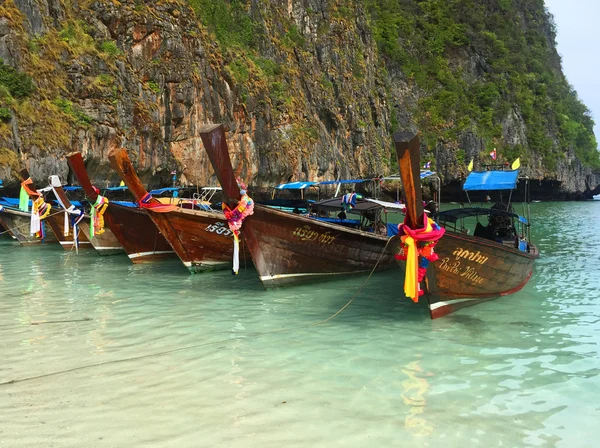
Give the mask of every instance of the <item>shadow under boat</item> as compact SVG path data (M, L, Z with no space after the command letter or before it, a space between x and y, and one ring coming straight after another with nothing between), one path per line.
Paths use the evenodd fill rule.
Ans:
M429 265L425 279L424 290L432 318L442 317L459 309L516 292L526 285L532 274L534 263L540 254L530 239L529 215L525 218L513 213L509 195L508 203L501 202L491 208L468 207L440 212L434 216L440 225L446 229L446 233L437 243L435 250L440 260ZM420 182L414 172L420 168L420 144L417 135L409 133L396 133L394 138L399 167L407 201L407 221L413 229L421 227L415 223L423 222L423 213ZM470 173L463 187L464 191L477 190L487 191L502 190L513 190L517 187L518 170L488 170ZM457 227L456 223L473 216L477 221L473 234L468 234L464 227ZM486 227L479 221L480 217L489 219ZM525 179L526 201L528 197L528 179Z
M380 234L295 214L281 211L255 202L254 213L244 220L241 232L246 242L261 281L266 288L270 288L297 283L302 283L316 279L332 278L343 275L361 274L370 272L375 268L382 270L397 267L394 256L397 246L384 234ZM224 128L220 125L209 125L203 127L200 132L203 143L224 193L226 203L233 208L241 196L229 155Z

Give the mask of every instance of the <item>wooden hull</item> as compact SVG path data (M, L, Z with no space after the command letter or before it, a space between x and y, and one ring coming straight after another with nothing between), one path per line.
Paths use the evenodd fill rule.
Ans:
M109 203L109 207L105 213L105 222L107 226L114 235L133 263L143 263L161 260L167 258L171 258L175 256L175 252L144 210L137 208L128 207L113 203Z
M390 241L388 237L355 230L305 217L272 209L255 204L254 214L244 221L242 232L261 280L266 288L271 288L318 279L370 272L376 266L380 270L396 266L394 255L398 247L398 242Z
M319 279L368 272L375 268L383 269L395 266L394 252L398 250L398 244L384 236L377 235L315 220L292 213L286 213L255 204L254 214L245 218L241 230L261 280L265 287L269 288L294 283L303 283L310 279ZM229 154L223 125L206 125L200 131L201 138L227 200L232 207L240 197L240 188L237 184Z
M133 263L141 263L154 261L174 256L174 251L164 237L154 225L149 217L143 210L124 206L110 202L104 215L105 225L112 233L118 242L103 245L102 253L113 253L110 247L119 245L123 248L117 252L124 250ZM87 197L93 203L97 200L98 194L91 183L80 153L72 153L67 156L68 163L79 181Z
M74 248L73 229L70 228L67 235L64 234L64 213L57 213L57 209L53 207L51 215L47 217L46 221L63 249L69 251ZM78 237L79 249L91 249L92 246L86 234L80 228ZM56 213L53 216L52 213Z
M538 256L537 249L529 253L519 251L515 248L485 239L447 231L437 245L435 250L441 259L429 266L426 279L426 294L432 319L444 316L459 309L516 292L526 284L532 275L534 262Z
M114 234L109 228L105 228L105 232L100 235L96 235L92 238L90 238L90 223L89 219L85 218L80 225L81 230L87 237L98 254L102 256L115 255L121 255L124 253L124 249Z
M232 233L229 229L224 215L220 213L198 211L183 209L178 209L171 212L165 213L147 212L155 225L167 239L185 266L193 273L232 268L234 242ZM250 260L249 252L240 246L240 260Z
M52 243L57 241L53 232L46 221L47 220L42 221L46 231L44 241L29 234L31 218L31 214L23 212L19 210L10 209L5 207L0 214L0 220L2 220L3 225L18 242L22 245L35 245L43 243L41 242Z
M223 213L201 211L178 208L171 210L146 208L149 217L168 242L184 264L192 273L212 270L232 268L233 255L233 235L228 227ZM109 153L108 157L112 166L126 184L137 201L142 200L148 193L141 183L124 149L113 148ZM160 206L160 202L154 198L148 198L147 205L151 207ZM241 248L240 258L244 258L245 251Z
M11 228L7 228L2 218L2 213L0 213L0 232L4 235L8 236L13 239L17 239L16 238L10 229Z

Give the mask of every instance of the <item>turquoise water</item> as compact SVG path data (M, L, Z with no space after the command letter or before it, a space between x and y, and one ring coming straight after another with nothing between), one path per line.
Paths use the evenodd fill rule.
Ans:
M148 266L132 266L125 256L99 257L92 252L77 255L53 246L24 248L0 238L0 384L0 447L314 447L413 446L422 447L495 446L589 447L600 433L600 277L600 202L533 204L534 237L542 253L531 282L520 292L431 322L424 303L416 305L400 296L402 281L395 272L375 274L361 290L365 277L266 292L251 268L234 278L226 272L190 276L178 261ZM313 327L340 309L356 294L354 301L335 318Z

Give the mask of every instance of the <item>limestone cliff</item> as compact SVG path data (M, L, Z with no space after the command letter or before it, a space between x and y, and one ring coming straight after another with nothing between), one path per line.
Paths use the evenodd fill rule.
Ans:
M565 143L563 130L542 113L543 143L552 150L538 150L531 116L527 115L528 98L497 94L507 100L492 99L480 115L457 111L454 115L432 113L439 104L428 101L453 91L439 70L420 81L418 66L430 63L420 55L412 69L419 39L426 35L428 27L416 22L404 36L402 26L382 23L384 1L325 0L249 1L239 0L151 1L125 0L3 0L0 10L0 175L8 183L13 169L24 162L36 179L52 174L70 177L64 154L76 150L84 152L92 178L99 184L117 181L106 160L106 152L115 145L125 145L145 181L155 185L168 183L170 171L177 170L182 182L204 184L215 182L197 130L203 123L222 122L229 128L228 138L241 176L257 185L271 185L280 181L380 175L395 172L390 134L397 128L423 131L423 157L431 159L447 185L463 177L468 160L484 161L488 148L498 146L503 161L521 154L530 176L552 185L553 192L568 195L589 194L600 182L593 157L585 161L576 144ZM459 74L467 92L481 87L497 68L493 66L494 54L486 54L485 45L466 32L441 49L447 69ZM515 0L521 21L509 24L517 34L540 28L546 33L547 63L562 78L549 17L541 7L532 12ZM425 2L403 0L397 3L405 16L420 13ZM396 58L385 48L388 29L400 31L390 39L408 56ZM483 2L477 7L493 9L495 2ZM495 114L484 115L498 104ZM481 125L487 119L490 128Z

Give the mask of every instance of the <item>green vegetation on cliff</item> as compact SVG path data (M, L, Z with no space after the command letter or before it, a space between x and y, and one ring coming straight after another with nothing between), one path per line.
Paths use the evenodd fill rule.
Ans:
M198 134L199 122L221 122L229 127L233 153L245 177L265 186L283 180L380 175L397 169L389 134L398 129L420 130L429 158L448 182L460 180L470 159L489 160L488 151L495 146L502 162L521 156L532 178L558 180L570 191L585 191L596 178L589 167L600 167L590 114L564 78L554 46L554 27L540 0L309 0L286 2L271 0L160 0L154 3L137 0L84 0L76 3L35 0L42 14L32 9L30 0L6 0L1 7L0 53L6 59L0 66L0 165L14 163L14 158L40 164L40 173L53 167L48 160L66 169L62 155L72 148L86 148L89 157L99 159L97 175L110 176L104 154L112 144L126 142L147 179L160 182L165 169L178 165L188 179L207 180L210 175Z
M548 21L542 0L426 0L422 1L368 0L364 3L372 19L373 30L381 53L427 94L420 101L415 115L420 128L430 140L440 137L451 140L461 131L472 130L486 139L490 147L497 147L508 158L525 155L523 146L501 147L502 122L512 111L522 117L526 124L526 136L529 149L543 155L547 168L554 169L558 158L563 156L566 148L571 147L582 162L595 168L600 168L592 120L589 112L566 81L560 69L560 62L553 47L555 34L553 23ZM558 141L554 142L551 135L558 136ZM476 59L467 55L475 53Z
M414 123L423 134L429 148L434 148L438 139L456 147L459 159L459 136L467 130L483 138L488 149L496 147L501 157L508 160L521 156L526 162L530 151L542 155L545 167L552 171L570 147L586 166L600 168L592 117L560 70L560 61L554 49L555 30L541 0L367 0L360 2L346 1L332 2L331 13L335 18L354 18L356 8L364 7L370 19L371 31L389 71L400 71L407 81L422 92L412 111ZM250 2L243 0L190 0L200 19L213 34L224 52L235 50L252 54L260 39L261 27L249 17ZM504 128L511 125L510 116L525 122L525 140L508 145L503 137L514 130ZM235 81L246 84L250 79L251 68L241 59L228 64ZM293 48L302 46L302 37L295 26L290 26L280 42ZM354 78L361 79L360 65L353 68ZM279 84L276 76L271 79L274 87Z

